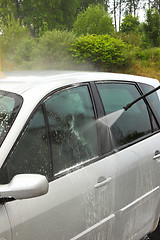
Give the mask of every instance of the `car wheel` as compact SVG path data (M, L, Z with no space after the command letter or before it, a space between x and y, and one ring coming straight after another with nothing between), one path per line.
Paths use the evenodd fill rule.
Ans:
M159 240L160 238L160 221L155 231L149 234L148 236L150 240Z

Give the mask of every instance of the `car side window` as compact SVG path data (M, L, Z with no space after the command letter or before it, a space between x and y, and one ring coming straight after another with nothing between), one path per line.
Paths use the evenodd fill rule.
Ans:
M156 115L156 116L158 120L160 125L160 101L158 97L157 92L152 93L151 95L147 96L147 99L153 110ZM139 84L142 89L144 93L148 93L150 91L154 89L152 86L145 84Z
M43 114L42 107L39 107L35 113L34 115L21 138L20 138L19 142L14 150L7 160L5 164L2 168L0 175L0 182L9 182L16 174L31 173L36 173L44 175L48 178L49 178L50 174L50 163L49 156L48 141L46 128Z
M49 123L51 143L51 147L53 160L53 166L54 176L70 168L78 165L92 159L96 157L98 153L98 147L97 138L96 123L92 103L88 88L87 86L81 86L73 88L67 89L56 93L46 100L45 104Z
M140 138L152 132L149 114L148 113L147 107L143 100L140 100L129 109L123 112L116 122L112 125L110 130L112 135L113 143L115 148L127 144ZM141 97L137 89L134 84L116 83L100 83L102 84L97 84L98 88L104 107L106 115L121 109L129 103L136 99L136 98Z

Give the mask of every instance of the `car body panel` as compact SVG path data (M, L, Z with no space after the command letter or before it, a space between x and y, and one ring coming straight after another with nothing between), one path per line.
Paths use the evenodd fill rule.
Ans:
M7 202L6 207L9 215L12 228L13 239L20 240L37 239L41 240L46 239L50 240L75 239L91 239L94 230L98 240L98 236L103 240L108 236L112 235L112 229L114 218L114 180L112 163L113 161L112 156L78 170L50 183L49 191L47 195L34 199L19 201ZM111 180L105 185L95 189L98 179L102 176L106 178L111 177ZM101 227L101 233L96 229ZM47 235L48 231L50 234Z
M145 226L149 225L148 226L148 231L150 231L150 227L151 219L153 219L159 204L160 186L160 182L158 178L157 180L157 175L160 170L160 165L153 160L154 153L153 146L155 150L160 148L159 139L160 135L159 133L152 137L153 139L152 146L150 143L150 138L144 140L143 142L132 145L132 146L117 153L114 159L115 177L115 199L116 203L115 204L117 212L117 221L116 228L120 230L115 232L114 240L123 239L131 239L132 236L144 231L144 236L146 231ZM118 223L121 222L121 225Z
M12 239L11 228L11 227L8 216L6 209L6 207L4 205L0 205L0 239L5 240L10 240Z
M23 97L23 93L31 91L36 88L37 90L37 95L36 93L35 100L40 94L41 98L45 94L46 90L48 92L53 90L59 87L66 86L70 84L75 84L92 81L104 81L102 80L109 81L123 81L134 82L147 83L155 87L159 85L159 84L158 80L150 78L137 76L133 75L121 74L101 72L90 72L58 71L49 70L45 71L37 71L39 72L33 71L23 71L16 74L16 72L5 72L6 78L0 80L1 84L1 90L14 91L14 92L22 95Z

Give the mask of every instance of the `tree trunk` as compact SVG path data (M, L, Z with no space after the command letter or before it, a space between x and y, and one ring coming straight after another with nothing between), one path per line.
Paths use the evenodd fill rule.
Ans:
M104 4L103 2L106 12L108 13L109 1L110 0L104 0Z
M119 30L120 28L121 22L122 8L122 0L119 0Z
M113 9L114 13L114 17L115 27L115 32L117 29L117 25L116 12L116 0L114 0L114 11Z
M16 8L16 14L17 12L16 17L19 18L20 18L20 5L21 1L15 0L14 1Z

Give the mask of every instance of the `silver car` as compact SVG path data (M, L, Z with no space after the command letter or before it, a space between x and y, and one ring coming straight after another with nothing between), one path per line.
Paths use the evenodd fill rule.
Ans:
M6 73L6 78L0 80L0 240L113 240L138 240L155 229L158 223L160 214L160 115L159 84L158 80L135 76L119 74L90 72L66 72L48 71L34 72L29 72Z

